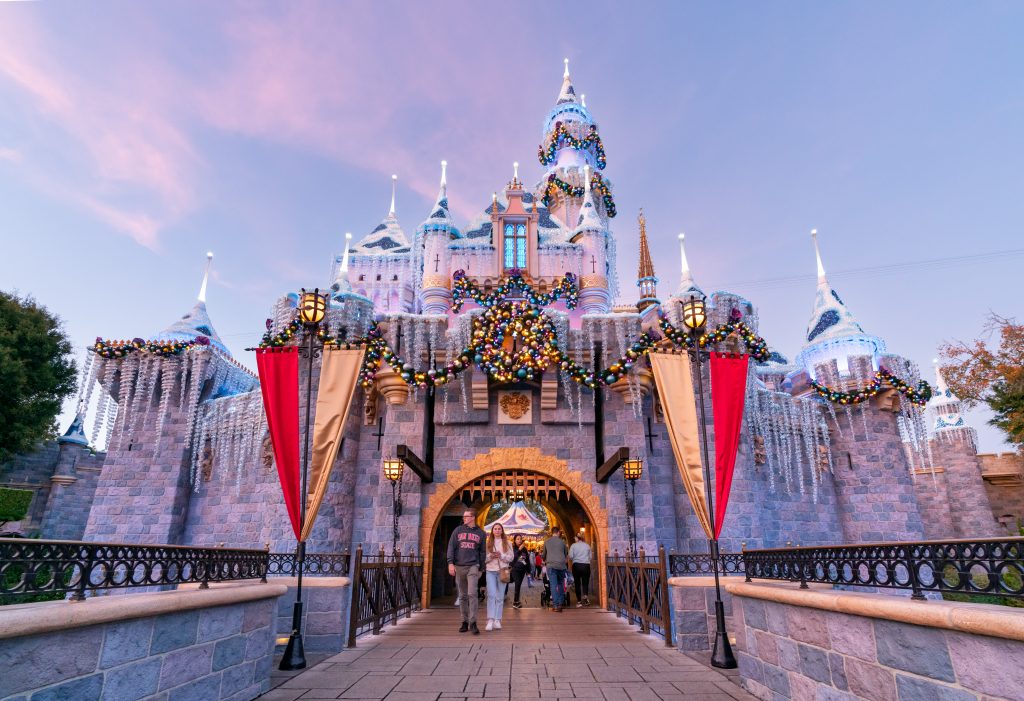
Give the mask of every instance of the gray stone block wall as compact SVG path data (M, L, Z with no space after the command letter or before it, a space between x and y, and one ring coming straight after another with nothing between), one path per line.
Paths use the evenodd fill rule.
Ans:
M0 639L0 699L24 699L28 701L100 701L135 701L141 699L165 701L248 701L269 690L273 650L275 599L260 600L82 627L10 639Z
M952 433L939 437L931 442L935 464L945 470L947 493L947 507L956 537L961 539L988 537L1005 534L1005 530L996 520L981 474L981 464L978 458L974 442L968 433Z
M761 700L796 699L923 701L976 701L994 699L1024 700L1024 666L1015 662L1024 658L1024 642L792 605L739 596L733 600L737 610L737 655L742 686Z
M34 495L28 511L28 517L22 523L20 530L27 533L38 532L45 517L45 512L51 486L51 478L55 471L59 460L61 447L55 440L43 443L33 452L18 456L6 463L0 465L0 486L34 491Z
M715 589L712 581L703 577L710 583L698 586L688 586L670 585L669 593L672 610L673 640L676 647L682 651L711 651L714 645L716 629L716 620L714 607L715 599ZM737 623L733 614L733 598L723 586L722 593L723 606L726 616L726 631L731 636L737 635Z
M340 653L347 643L351 589L347 580L343 583L336 578L330 578L331 583L313 578L305 578L303 590L303 612L302 625L304 649L308 653ZM280 579L270 578L271 583L287 584L289 588L286 594L277 600L275 611L275 639L288 637L292 631L293 613L297 590L293 579ZM285 644L276 645L277 653L283 653Z
M56 470L57 474L53 479L43 522L40 531L43 538L61 540L82 540L106 454L95 454L74 444L64 444L62 449L59 463Z

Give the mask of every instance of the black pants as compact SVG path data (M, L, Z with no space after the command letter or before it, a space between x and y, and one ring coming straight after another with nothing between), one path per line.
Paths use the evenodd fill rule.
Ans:
M584 598L589 598L590 576L591 569L590 564L573 563L572 568L572 573L575 584L575 591L578 602L582 602Z
M514 603L520 603L520 592L523 581L527 573L525 568L521 569L515 568L510 570L511 579L514 584Z

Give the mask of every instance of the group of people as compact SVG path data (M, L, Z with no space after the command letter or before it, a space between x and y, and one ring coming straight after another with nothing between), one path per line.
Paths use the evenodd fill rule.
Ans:
M508 538L501 523L495 523L488 534L476 524L476 512L468 507L462 514L463 523L452 532L447 549L448 572L455 578L462 621L459 632L480 633L477 623L478 604L477 593L481 572L486 578L487 631L500 630L506 592L510 583L514 585L513 608L521 608L521 589L523 581L538 564L550 583L552 611L562 612L566 599L566 584L570 570L574 581L578 608L589 604L591 548L584 540L577 538L571 547L567 547L559 527L555 526L537 555L538 563L520 535Z

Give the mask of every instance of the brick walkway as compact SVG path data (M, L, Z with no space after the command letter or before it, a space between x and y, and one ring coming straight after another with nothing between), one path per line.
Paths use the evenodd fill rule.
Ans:
M606 611L591 609L569 609L560 614L537 609L506 610L502 631L483 632L478 636L456 633L460 618L453 609L432 609L417 614L381 635L361 637L356 648L342 652L286 680L260 699L264 701L289 701L315 699L365 699L395 701L457 701L463 699L593 699L601 701L754 701L752 697L719 672L669 647L659 638L644 635Z

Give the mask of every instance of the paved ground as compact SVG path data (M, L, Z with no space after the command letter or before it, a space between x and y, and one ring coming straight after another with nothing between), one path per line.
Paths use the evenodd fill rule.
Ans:
M599 609L570 609L560 614L533 608L506 612L502 630L478 635L458 634L459 615L448 608L425 610L381 635L361 637L357 647L329 658L298 674L275 679L284 683L261 697L261 701L286 701L340 698L397 701L454 701L465 699L592 699L600 701L754 701L725 675L669 647L659 638L643 635L614 615Z

